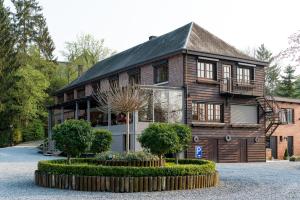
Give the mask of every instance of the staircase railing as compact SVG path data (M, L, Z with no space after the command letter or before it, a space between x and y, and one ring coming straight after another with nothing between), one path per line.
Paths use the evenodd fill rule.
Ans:
M283 124L282 117L284 117L284 114L280 108L278 104L273 96L267 96L269 97L262 96L264 97L260 97L256 98L257 102L258 102L264 112L265 120L265 131L267 144L269 140L270 142L270 137L273 134L280 124Z

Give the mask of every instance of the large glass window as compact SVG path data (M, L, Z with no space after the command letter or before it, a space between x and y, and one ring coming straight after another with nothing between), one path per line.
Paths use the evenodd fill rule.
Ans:
M166 61L165 63L157 65L154 66L154 81L157 85L157 83L167 82L168 80L168 64Z
M240 84L250 84L251 77L250 74L250 69L248 68L244 68L238 67L237 70L237 82Z
M220 122L222 121L221 116L221 104L200 103L195 102L193 102L192 107L193 108L192 111L193 119L194 121L211 122Z
M182 122L183 118L183 111L182 113L183 105L183 93L181 90L165 89L156 89L146 88L145 91L147 95L147 98L145 98L145 104L139 111L139 121L146 122Z
M140 73L139 72L135 73L129 74L129 84L133 85L140 84Z
M197 76L198 78L211 79L216 79L214 78L215 76L215 64L213 63L211 63L199 61L197 63Z

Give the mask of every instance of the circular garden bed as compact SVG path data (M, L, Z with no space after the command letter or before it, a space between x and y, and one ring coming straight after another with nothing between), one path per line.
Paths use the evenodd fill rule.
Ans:
M54 188L68 189L86 191L130 192L149 192L154 191L177 190L192 189L216 186L219 181L219 175L215 168L215 163L205 160L184 159L179 161L179 165L175 164L175 159L167 159L163 167L158 167L158 161L120 161L112 160L102 161L95 159L72 159L72 164L67 164L67 160L61 160L39 161L38 168L35 173L35 183L40 186Z

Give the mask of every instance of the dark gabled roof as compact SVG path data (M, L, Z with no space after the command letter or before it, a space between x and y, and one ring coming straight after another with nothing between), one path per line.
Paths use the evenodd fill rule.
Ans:
M129 67L138 65L154 59L184 50L188 50L217 55L248 60L258 62L264 65L266 64L242 53L232 46L223 41L194 23L192 22L188 24L168 33L121 52L101 61L96 64L81 76L57 92L58 93L67 90L84 83L124 69Z

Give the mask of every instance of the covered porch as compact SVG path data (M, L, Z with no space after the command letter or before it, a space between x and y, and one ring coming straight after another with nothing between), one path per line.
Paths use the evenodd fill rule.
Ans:
M81 119L89 121L94 128L101 129L107 129L111 131L113 135L112 151L122 152L126 150L126 113L113 113L108 110L106 113L97 110L98 104L93 96L86 96L81 98L75 99L48 107L49 116L48 119L48 138L51 142L52 129L55 125L63 122L69 119ZM184 101L184 93L183 88L162 86L141 86L141 89L145 91L145 105L140 110L130 114L130 150L133 151L141 150L141 146L137 140L138 136L144 129L148 127L149 123L156 122L163 122L174 123L176 122L183 123L184 115L183 109Z

